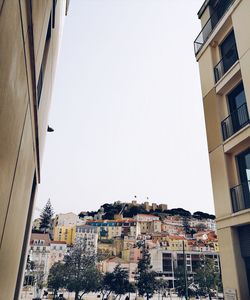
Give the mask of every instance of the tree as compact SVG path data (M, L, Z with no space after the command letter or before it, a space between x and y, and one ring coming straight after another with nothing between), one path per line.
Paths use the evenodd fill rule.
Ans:
M65 268L63 263L61 262L56 262L51 268L49 272L48 281L48 287L53 289L54 293L54 298L55 298L59 289L59 288L63 288L65 285Z
M196 230L199 232L200 231L205 231L206 229L206 225L202 223L198 223L196 226Z
M120 266L121 265L117 265L112 273L111 288L112 292L117 296L121 296L120 297L130 291L131 288L130 285L128 277L128 271Z
M30 259L30 255L28 255L27 259L25 273L23 286L24 284L24 286L29 285L33 285L34 283L34 277L35 279L34 275L35 263L31 260Z
M185 273L184 265L182 265L177 268L176 268L174 273L175 275L176 280L175 281L175 288L179 297L182 297L186 296L186 290L185 288L187 283L188 295L191 296L193 295L193 290L189 288L192 286L192 281L191 277L187 275L187 282L185 277L186 276Z
M97 290L101 292L102 295L102 299L107 298L109 298L108 297L112 291L111 291L109 282L110 282L112 277L112 273L106 273L104 274L99 272L98 276L97 277Z
M100 275L96 267L96 256L92 252L88 252L85 245L81 244L78 244L74 246L69 254L65 256L65 262L64 266L66 271L65 274L65 287L71 292L75 292L75 300L82 299L83 295L87 293L96 291L97 285L96 277Z
M190 229L189 219L185 216L183 218L183 226L185 233L186 234L190 234L191 230Z
M50 200L50 198L47 202L40 215L40 221L41 219L39 230L44 233L49 233L52 227L52 218L54 213Z
M121 265L117 265L113 271L114 272L109 272L104 274L100 274L99 279L96 280L99 281L98 285L97 290L101 292L102 296L102 299L107 298L112 292L116 295L115 297L116 299L119 295L119 299L123 295L129 292L133 292L135 290L134 289L133 285L129 282L128 275L128 271L120 266Z
M142 252L142 258L139 260L138 265L137 286L140 297L145 295L147 299L152 298L155 291L157 290L158 286L158 282L156 278L157 274L157 273L151 270L152 266L150 264L150 255L149 251L145 248L145 244L144 244Z
M163 296L167 294L166 293L168 286L168 282L165 280L161 278L157 281L157 290L160 295L162 295L162 300L163 298Z
M200 266L197 270L195 276L195 281L198 286L198 290L200 295L204 296L208 296L210 300L212 299L212 295L214 290L217 290L219 286L221 286L220 274L219 273L218 267L217 267L212 259L206 257L201 260L200 265Z
M191 217L191 213L188 211L182 208L175 208L168 210L164 210L164 214L165 213L169 215L177 215L185 217Z
M199 211L195 211L197 212L194 212L192 216L195 218L200 220L205 219L210 219L214 220L215 218L215 216L211 214L206 213Z

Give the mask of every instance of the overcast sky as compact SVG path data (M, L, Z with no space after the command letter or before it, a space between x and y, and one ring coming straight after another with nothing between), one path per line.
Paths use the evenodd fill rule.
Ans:
M102 203L118 201L132 201L135 194L142 203L148 196L150 202L165 203L171 208L182 207L191 211L201 210L210 213L214 212L200 84L198 66L194 58L193 41L201 29L197 14L203 0L71 0L68 15L65 20L65 25L54 90L54 95L48 124L55 129L54 133L48 133L42 168L42 180L37 197L36 208L42 208L49 197L56 212L79 212L83 210L96 210Z

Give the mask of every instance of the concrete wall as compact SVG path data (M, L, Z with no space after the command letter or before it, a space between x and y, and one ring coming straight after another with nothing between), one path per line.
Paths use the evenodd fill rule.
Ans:
M241 81L243 81L248 107L248 112L250 112L250 22L249 14L250 8L250 0L235 0L232 6L218 24L205 44L197 56L200 72L208 145L215 209L217 220L218 235L221 254L221 260L223 283L225 289L235 289L239 300L250 299L246 277L245 265L240 252L237 232L236 227L250 221L250 210L245 210L234 213L232 209L230 192L230 188L240 183L236 158L237 155L250 147L250 125L246 126L227 140L223 141L221 130L221 121L230 114L227 101L227 94ZM239 59L225 75L215 84L214 75L214 67L221 59L219 45L232 29L234 30ZM204 19L208 18L205 14Z
M33 1L25 0L6 0L0 2L0 100L0 220L0 299L13 299L16 287L16 283L20 284L22 272L18 267L23 265L22 261L26 258L25 252L28 232L33 204L30 206L33 179L35 178L33 189L38 181L40 161L45 139L52 87L54 71L56 64L58 36L61 19L60 15L65 14L65 1L57 1L57 16L55 29L52 29L51 44L49 49L40 108L36 107L36 87L44 49L49 17L53 2L52 0L37 0ZM17 291L14 299L18 298ZM31 43L34 39L34 47Z

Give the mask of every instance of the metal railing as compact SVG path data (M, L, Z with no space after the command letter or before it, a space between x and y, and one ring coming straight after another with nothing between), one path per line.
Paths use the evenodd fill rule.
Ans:
M250 181L246 181L230 189L232 204L233 212L235 212L249 208L250 208Z
M222 77L230 68L238 59L238 54L236 44L234 44L229 50L221 59L218 63L214 68L214 72L215 82L218 82Z
M230 7L234 2L236 0L221 0L217 6L214 12L206 23L197 37L194 42L194 47L195 55L197 55L199 51L200 51L202 47L208 39L214 29Z
M221 122L221 126L223 138L224 141L228 139L230 137L235 133L245 126L250 123L247 105L248 104L244 103L238 109L234 111L226 118Z

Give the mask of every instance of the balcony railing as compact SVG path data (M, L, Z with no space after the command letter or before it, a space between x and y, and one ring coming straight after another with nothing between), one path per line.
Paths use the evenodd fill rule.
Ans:
M234 2L236 0L220 0L218 5L217 5L215 10L213 14L212 14L210 18L204 26L194 42L194 47L195 55L197 55L199 51L200 51L202 47L208 39L214 29L230 7Z
M245 126L250 123L247 105L248 104L244 103L238 109L234 111L226 118L221 122L221 126L223 138L224 141L228 139L230 137L235 133Z
M232 202L233 212L235 212L249 208L250 208L250 181L246 181L230 189L231 194L231 198Z
M218 82L222 77L231 67L238 59L238 54L236 46L236 44L234 44L229 50L222 58L219 62L214 68L214 72L215 82Z

